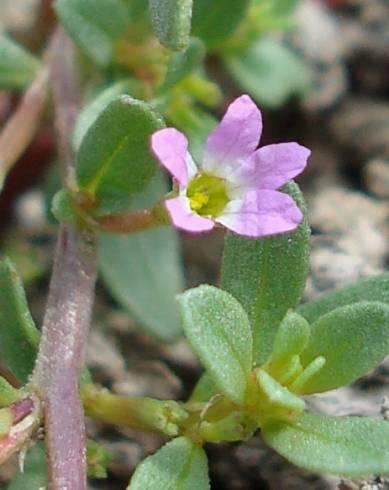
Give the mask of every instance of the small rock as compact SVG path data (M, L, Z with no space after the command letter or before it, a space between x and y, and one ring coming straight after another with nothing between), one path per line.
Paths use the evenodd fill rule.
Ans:
M373 193L382 198L389 198L389 160L377 159L373 159L366 165L365 172L366 183L369 190Z

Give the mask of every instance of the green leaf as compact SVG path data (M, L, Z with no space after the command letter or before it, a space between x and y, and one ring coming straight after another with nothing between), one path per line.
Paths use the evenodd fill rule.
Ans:
M57 15L68 33L82 50L99 65L104 66L110 62L113 52L115 44L126 32L128 25L128 12L126 7L121 0L56 0L54 7Z
M365 476L389 473L389 423L385 421L375 421L367 418L357 417L332 417L306 412L295 423L274 422L262 428L262 435L267 444L291 462L296 465L313 472L349 476Z
M301 316L294 312L288 312L282 321L275 337L273 350L271 356L272 362L281 363L292 357L294 355L300 354L306 346L309 340L310 334L310 328L308 322Z
M253 359L255 364L260 365L266 361L272 350L275 336L279 325L288 310L295 308L302 296L308 271L308 265L310 246L310 229L306 218L296 232L262 239L249 239L230 233L226 234L222 268L221 287L237 298L248 314L253 331ZM306 217L306 208L301 192L295 183L291 182L284 188L296 201Z
M336 308L361 301L378 301L389 305L389 274L385 274L381 276L360 280L350 286L345 287L340 289L336 289L328 293L323 294L316 299L299 307L298 312L303 316L311 323L315 321L322 316Z
M78 150L84 137L86 134L89 128L97 119L99 115L107 106L110 102L120 95L129 94L136 97L140 97L142 94L138 82L134 79L126 79L118 82L102 91L95 97L93 101L88 104L78 116L73 134L72 140L74 148Z
M205 48L203 43L198 38L191 38L188 46L183 52L173 53L170 58L168 66L165 80L160 90L167 90L179 82L193 71L201 66L205 56Z
M192 6L193 0L149 0L149 5L153 30L161 43L170 49L175 50L181 50L185 49L189 42L191 26Z
M190 397L190 402L206 402L210 400L217 392L217 388L211 376L206 372L201 376L201 377L195 386Z
M303 399L290 392L290 391L279 383L265 371L259 368L256 372L256 376L262 400L260 417L266 418L290 420L301 414L305 407L305 403Z
M174 297L185 288L181 264L179 239L176 231L170 226L123 236L106 234L100 237L100 270L105 284L115 299L150 333L165 341L170 341L178 337L181 333L181 329L177 305ZM160 172L158 178L154 180L145 192L134 201L133 206L143 208L154 203L168 190Z
M269 3L271 3L271 10L274 15L284 16L288 16L292 15L297 6L299 0L273 0ZM260 4L263 4L263 0L259 0Z
M311 325L311 336L308 345L301 355L301 363L306 366L319 356L323 356L326 360L324 367L306 383L300 392L306 394L320 392L333 389L350 383L378 365L389 352L389 305L377 302L360 302L350 305L340 307L323 316Z
M7 382L4 378L0 377L0 408L6 407L19 400L23 398L24 396L23 392L15 388Z
M87 453L87 473L89 478L93 478L100 479L107 478L107 468L112 460L112 456L103 446L92 440L88 438L86 447Z
M176 127L185 133L189 140L189 146L191 154L193 155L197 162L201 162L205 142L207 137L217 124L217 120L211 115L201 109L191 105L175 104L169 113L169 121Z
M31 373L34 366L38 348L39 340L39 333L35 326L29 311L23 287L19 276L12 263L6 258L0 261L0 356L7 366L22 383L26 383Z
M245 15L249 5L249 0L194 0L192 26L192 34L201 38L207 46L212 48L218 46L229 38L235 31L238 25Z
M164 125L162 117L155 112L147 103L134 99L128 96L119 96L104 109L84 137L77 156L77 178L80 188L94 196L97 201L99 215L117 212L128 206L128 199L131 194L138 193L145 187L150 180L156 168L155 160L151 153L149 140L152 133Z
M46 470L46 461L44 443L40 442L27 452L27 454L23 472L17 474L7 488L7 490L41 490L42 488L46 488L47 483Z
M207 490L210 488L209 483L206 454L202 448L194 444L190 439L183 437L179 437L169 442L153 455L145 459L137 468L131 480L128 490Z
M259 102L269 107L280 107L290 96L304 94L310 87L311 82L310 73L302 60L286 46L279 42L271 39L260 39L242 51L228 53L224 55L224 61L229 71L239 86Z
M184 331L194 350L220 390L224 394L237 403L244 403L247 384L247 379L251 371L252 363L252 341L251 330L247 315L237 300L227 293L212 286L203 285L188 291L178 297L180 305Z
M15 42L4 34L0 34L0 89L23 89L30 84L37 73L40 64L38 60Z

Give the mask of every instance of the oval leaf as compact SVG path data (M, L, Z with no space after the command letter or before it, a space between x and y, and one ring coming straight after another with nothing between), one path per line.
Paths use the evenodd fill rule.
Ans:
M380 422L360 417L332 417L306 412L295 423L274 422L262 428L262 435L267 444L295 465L316 473L323 473L347 476L363 476L389 473L389 423L385 421Z
M301 355L301 361L305 367L320 355L327 359L325 364L316 375L307 381L300 393L305 394L327 391L350 383L378 365L389 352L389 305L377 302L361 302L338 308L320 318L311 325L311 336L307 347Z
M118 235L104 234L100 236L99 263L103 281L115 299L150 333L165 341L172 341L181 334L181 328L177 304L175 298L184 288L184 281L181 263L179 238L177 232L171 227L164 227L128 235ZM160 172L143 194L136 199L132 206L142 208L154 204L167 190L167 186Z
M4 34L0 34L0 89L23 89L32 81L36 74L39 67L39 63L37 59L16 43Z
M179 82L202 65L205 55L205 48L203 43L198 39L192 37L186 50L182 52L172 54L167 69L165 80L160 90L162 91L167 90Z
M221 286L239 300L248 314L253 330L253 353L254 363L261 365L266 361L272 350L274 340L278 326L288 310L295 308L302 296L308 271L308 264L310 248L310 230L306 217L306 207L301 192L295 183L291 182L284 189L294 198L305 215L305 219L296 232L289 234L260 239L249 239L230 233L226 235L222 269Z
M132 478L127 490L207 490L210 488L209 483L207 461L206 455L203 449L193 443L190 439L183 437L179 437L168 443L153 455L145 459L137 468Z
M339 307L362 301L378 301L384 303L389 304L389 274L385 274L381 276L366 279L362 279L349 286L331 291L320 296L316 299L299 307L298 312L303 316L311 323L315 321L322 316Z
M219 45L230 37L234 32L246 13L249 5L249 0L195 0L193 8L192 31L194 35L199 37L205 42L208 47L214 47Z
M7 490L39 490L46 487L47 483L47 474L45 448L42 442L39 442L27 452L23 470L23 472L18 473L7 488Z
M81 143L89 128L97 119L99 115L109 103L120 95L124 95L130 93L134 96L141 96L141 90L138 82L134 79L126 79L118 82L100 92L81 112L77 119L72 138L73 146L77 151L80 147Z
M82 50L99 65L104 66L109 63L113 52L115 42L125 33L128 26L128 13L126 8L121 0L57 0L54 5L56 13L68 33Z
M252 367L252 343L251 330L247 315L237 300L227 293L214 287L204 285L186 292L178 297L180 305L184 331L194 350L206 368L221 392L237 403L243 403L247 385L247 379Z
M242 52L233 53L224 55L224 60L227 67L232 76L240 86L259 102L269 107L278 107L293 95L303 94L310 88L311 80L308 69L302 60L286 46L277 41L260 39Z
M167 47L173 50L180 50L185 49L189 42L191 25L192 7L193 0L149 0L149 5L153 29L160 42Z
M35 326L28 307L25 294L21 280L16 270L11 262L7 259L0 260L0 356L7 366L22 383L26 383L31 373L35 363L39 342L39 333Z
M310 334L310 327L306 319L294 312L288 312L282 321L275 337L274 346L271 356L271 361L274 363L283 363L293 356L301 353L307 345Z
M120 211L123 206L128 206L128 198L131 194L138 193L147 185L156 168L155 160L150 151L149 137L152 133L164 125L162 118L146 103L127 96L121 96L109 103L89 129L83 140L77 156L77 178L79 186L96 198L98 205L98 214L107 214Z

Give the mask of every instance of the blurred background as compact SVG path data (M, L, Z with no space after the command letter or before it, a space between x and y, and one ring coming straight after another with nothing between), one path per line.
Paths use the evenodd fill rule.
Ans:
M225 2L197 0L192 33L201 44L198 66L163 93L168 52L158 44L145 17L145 0L125 0L131 21L125 35L116 43L111 62L98 70L93 64L93 54L80 50L85 105L107 87L126 77L137 96L153 102L169 122L189 134L193 152L201 155L201 141L232 99L243 92L251 95L263 112L264 124L263 144L295 140L313 150L308 169L298 180L308 202L312 236L311 271L305 295L310 299L329 289L349 284L358 278L379 275L388 268L389 252L389 6L388 0L241 0ZM173 298L177 290L203 283L217 284L223 243L223 231L201 236L160 235L102 240L101 267L93 326L88 346L87 361L95 380L120 394L179 399L186 398L200 373L199 364L180 335ZM1 251L15 262L25 284L34 319L40 325L47 292L56 227L49 211L49 198L56 187L55 165L56 151L50 103L32 141L12 169L0 195L0 227ZM246 444L209 446L211 478L215 490L270 490L389 489L389 481L354 482L308 474L294 468L255 438ZM93 479L91 489L124 489L136 464L163 442L158 436L88 422L88 432L107 452L107 479ZM36 58L40 58L56 21L49 0L0 0L0 36L4 32ZM329 414L360 414L378 417L389 413L388 392L389 362L353 386L313 398L315 408ZM0 129L15 110L34 73L26 73L18 87L5 83L1 77L3 51L0 45ZM135 280L125 279L119 292L110 273L115 253L127 262L130 277L138 259L130 254L151 249L154 242L160 254L141 264ZM15 460L0 468L0 488L28 488L7 485L8 479L17 472ZM27 460L29 471L40 473L42 466L42 449L37 447ZM156 274L145 279L142 267L163 265L170 280L164 283ZM134 288L144 281L156 300L137 294ZM7 373L0 360L0 373Z

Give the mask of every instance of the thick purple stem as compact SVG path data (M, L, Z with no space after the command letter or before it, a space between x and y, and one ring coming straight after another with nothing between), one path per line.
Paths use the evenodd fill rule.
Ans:
M69 225L61 225L57 244L48 300L43 325L39 352L31 383L44 403L46 435L48 458L49 490L87 490L86 473L85 431L83 410L79 394L79 377L83 363L84 347L89 327L94 294L94 287L96 276L96 248L94 235L81 231ZM74 157L71 144L71 136L79 106L79 87L75 63L75 50L72 42L60 26L53 37L50 49L49 63L52 85L56 127L58 135L58 153L62 168L62 178L65 186L72 186L74 178Z
M39 354L32 381L45 402L45 412L46 438L48 450L50 490L86 490L86 469L84 415L79 396L79 375L83 362L83 352L90 321L96 272L95 246L93 237L79 233L69 226L62 225L58 240L53 273L47 307L44 320Z

